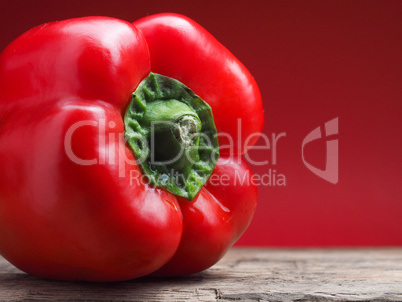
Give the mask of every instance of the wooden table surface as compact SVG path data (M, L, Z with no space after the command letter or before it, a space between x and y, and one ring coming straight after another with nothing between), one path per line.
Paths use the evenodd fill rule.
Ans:
M362 249L255 249L233 248L218 264L206 271L189 277L173 278L142 278L130 281L105 284L74 282L60 282L44 280L23 273L0 257L0 301L156 301L324 301L402 301L402 248Z

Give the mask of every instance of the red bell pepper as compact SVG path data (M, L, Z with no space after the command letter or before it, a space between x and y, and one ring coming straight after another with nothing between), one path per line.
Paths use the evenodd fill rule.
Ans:
M174 14L158 14L141 19L131 24L121 20L105 17L86 17L45 24L28 31L14 41L0 55L0 254L23 271L40 277L63 280L113 281L130 279L150 274L170 276L197 273L215 264L244 232L250 223L256 206L258 188L250 182L251 174L241 155L257 140L263 124L262 102L256 82L244 66L208 32L189 18ZM162 121L162 128L151 128Z

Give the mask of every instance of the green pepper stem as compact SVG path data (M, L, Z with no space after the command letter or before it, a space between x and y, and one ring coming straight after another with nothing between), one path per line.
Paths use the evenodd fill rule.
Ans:
M174 194L191 200L197 195L212 173L219 155L219 145L211 107L189 88L177 80L158 74L150 73L139 85L133 95L124 117L125 129L125 136L129 145L134 153L140 166L150 185L163 188Z
M144 123L149 124L150 130L150 139L149 144L151 153L150 162L151 165L165 165L177 171L181 171L192 166L197 159L198 153L199 135L201 128L201 122L196 114L185 104L177 100L174 99L165 101L155 101L148 106L144 116Z

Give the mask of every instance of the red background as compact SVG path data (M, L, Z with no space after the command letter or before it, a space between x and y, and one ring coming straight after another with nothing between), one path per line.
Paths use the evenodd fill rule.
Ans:
M297 246L402 245L402 191L401 187L402 121L402 68L401 64L402 42L401 1L177 1L90 1L86 0L50 1L2 1L0 5L1 34L0 43L1 50L16 37L32 27L46 22L88 15L105 15L133 21L146 15L161 12L174 12L184 14L198 22L213 34L249 68L259 84L264 102L266 121L264 132L270 137L272 133L287 133L277 143L277 165L252 166L253 171L260 176L271 169L286 176L286 186L261 186L259 204L252 225L237 244L242 245ZM339 182L335 185L319 178L305 167L301 158L301 145L304 137L315 128L339 116ZM307 161L323 169L325 165L325 141L316 141L305 148ZM255 160L271 160L271 150L255 150L250 157Z

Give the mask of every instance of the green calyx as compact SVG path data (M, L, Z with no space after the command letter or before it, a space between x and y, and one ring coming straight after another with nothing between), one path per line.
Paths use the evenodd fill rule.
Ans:
M125 114L124 120L125 126L125 135L128 143L134 153L143 172L152 186L164 188L174 194L191 200L196 196L211 174L219 157L219 147L216 130L210 106L186 86L182 83L174 79L151 72L140 84L132 96L132 100Z

